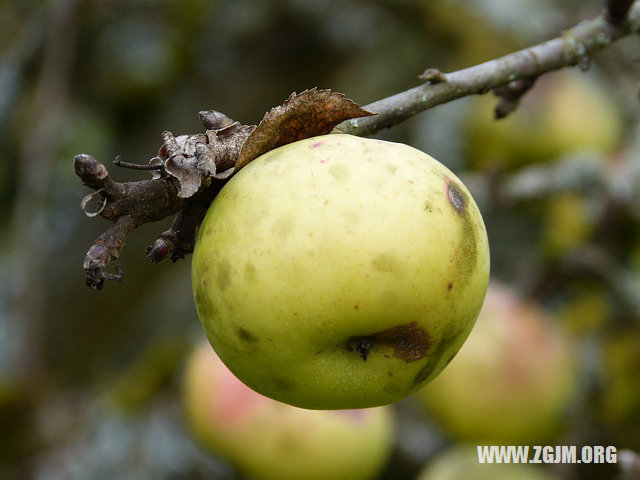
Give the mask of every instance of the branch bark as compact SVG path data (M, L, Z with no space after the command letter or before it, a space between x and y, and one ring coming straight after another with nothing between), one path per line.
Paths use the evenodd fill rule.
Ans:
M630 34L637 33L640 29L640 1L636 1L631 5L627 5L626 17L620 18L623 8L618 8L612 18L610 15L611 9L591 20L583 22L563 32L557 37L548 41L466 69L439 75L436 81L430 80L419 86L364 106L368 110L377 114L371 117L348 120L337 127L342 131L353 135L364 136L371 135L382 129L398 124L424 110L473 94L480 94L517 80L535 78L545 73L569 66L584 65L593 54L609 46L616 41Z

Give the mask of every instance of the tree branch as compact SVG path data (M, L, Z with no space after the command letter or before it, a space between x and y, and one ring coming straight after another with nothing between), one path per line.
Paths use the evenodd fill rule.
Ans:
M591 20L583 22L564 32L556 38L545 42L469 68L445 74L440 74L437 81L429 80L424 84L367 105L363 108L378 114L371 117L348 120L337 127L343 132L360 136L370 135L380 130L400 123L421 111L473 94L481 94L519 79L535 78L547 72L570 66L584 64L594 53L607 47L624 36L638 32L640 28L640 0L633 3L610 0L608 11ZM625 9L618 4L628 4Z
M383 128L400 123L418 112L468 95L482 93L495 89L501 99L498 114L504 116L517 107L520 97L533 86L536 78L546 72L574 65L586 66L591 55L625 36L640 31L640 0L633 3L610 0L606 11L592 20L583 22L552 40L476 66L446 74L434 68L428 69L420 76L426 83L361 108L340 94L326 90L312 89L292 96L282 105L269 111L257 127L242 125L217 111L200 112L200 119L207 132L174 138L170 132L163 132L163 145L158 154L143 168L154 171L153 179L137 182L119 183L112 180L106 168L88 155L78 155L75 160L76 172L84 184L97 191L83 200L83 210L92 198L100 197L100 209L88 216L99 215L115 222L91 247L84 261L88 285L99 290L107 279L120 279L121 271L111 274L104 271L108 263L117 259L128 233L142 223L154 221L178 213L170 229L162 233L153 245L147 249L148 258L154 263L169 258L175 261L193 251L196 231L210 203L230 176L255 157L275 147L307 137L328 133L335 125L342 132L360 136L370 135Z

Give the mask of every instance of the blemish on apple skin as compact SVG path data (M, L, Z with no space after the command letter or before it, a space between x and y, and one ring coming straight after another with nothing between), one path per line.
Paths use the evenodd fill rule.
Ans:
M450 291L453 289L454 284L452 282L448 282L447 286L447 290Z
M383 386L383 391L389 394L394 395L395 395L403 390L401 387L395 384L391 384Z
M310 148L314 148L314 149L319 147L323 145L324 143L323 141L319 141L310 145Z
M420 369L414 377L412 382L414 387L420 386L432 373L438 362L444 353L445 349L449 346L460 333L460 331L448 331L441 339L436 349L429 355L429 359L425 365ZM453 353L447 361L447 364L455 355Z
M295 225L294 218L290 216L283 216L274 221L271 227L271 231L272 231L280 236L284 239L288 238L294 229Z
M348 179L350 177L351 173L348 167L345 165L334 164L329 168L328 173L334 178L339 181L343 181Z
M216 310L208 295L206 285L204 283L197 285L195 289L194 296L195 302L198 307L198 313L201 318L210 318L216 314Z
M250 262L247 262L245 266L245 275L248 280L255 280L257 273L256 267Z
M444 189L449 203L458 215L461 222L459 241L452 258L458 282L457 283L459 288L463 287L472 276L477 266L478 247L477 228L468 209L470 201L469 197L455 181L446 177L444 184Z
M431 362L429 362L422 368L421 368L415 376L412 382L414 387L419 385L423 383L431 374L433 370L434 366Z
M393 254L387 253L382 253L374 257L371 262L374 268L379 271L386 273L390 273L395 271L399 269L400 265Z
M413 322L405 325L399 325L370 335L350 337L347 341L347 346L366 361L367 357L372 353L372 349L379 345L393 348L393 357L401 359L408 363L417 361L427 356L432 343L431 337L425 329L417 324L417 322Z
M216 281L218 288L222 291L226 290L231 282L231 265L228 260L220 260L217 265L217 270Z
M274 386L280 391L285 392L291 391L295 388L292 382L286 379L279 377L272 377L271 381Z
M445 188L447 197L449 202L458 213L464 213L467 202L465 196L459 188L451 179L447 179Z
M454 352L448 357L445 363L445 365L449 365L455 356L456 356L457 352Z
M248 330L243 327L238 327L236 330L239 339L244 342L249 343L258 343L259 341L258 337L257 337L252 333Z

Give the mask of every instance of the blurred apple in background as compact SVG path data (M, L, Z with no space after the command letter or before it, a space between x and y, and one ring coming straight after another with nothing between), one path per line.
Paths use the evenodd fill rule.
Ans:
M476 446L452 448L436 456L424 468L417 480L460 480L464 479L475 480L552 480L556 478L541 467L527 464L479 464Z
M620 331L606 340L602 350L603 358L598 402L600 408L598 417L621 434L626 446L637 450L640 449L640 424L638 420L640 416L640 384L638 377L640 370L640 329L637 325Z
M560 155L578 151L593 151L601 153L608 153L615 149L621 139L623 128L621 116L614 102L598 84L588 75L580 72L567 70L553 73L538 79L531 90L524 95L518 108L504 119L494 120L494 111L497 101L495 95L486 95L474 98L464 126L467 140L467 154L470 164L476 168L514 169L526 164L555 159Z
M245 386L226 368L207 342L194 349L188 362L185 377L184 401L188 423L194 436L209 451L227 460L251 479L274 480L300 479L363 480L375 478L385 466L393 444L393 419L390 406L359 410L316 411L298 408L264 397Z
M579 286L572 290L569 294L554 312L554 316L565 326L572 336L577 337L583 337L587 335L594 334L606 327L612 320L614 314L613 307L609 294L606 290L592 284L588 284Z
M590 212L588 199L576 192L564 192L552 196L548 199L543 218L543 234L541 240L541 247L545 256L551 258L556 258L568 253L581 246L589 240L594 228L594 215Z
M512 290L495 283L490 283L485 302L474 329L459 353L441 375L416 394L417 400L440 425L455 438L485 443L528 444L550 440L561 426L577 389L578 375L572 344L538 306L523 302Z

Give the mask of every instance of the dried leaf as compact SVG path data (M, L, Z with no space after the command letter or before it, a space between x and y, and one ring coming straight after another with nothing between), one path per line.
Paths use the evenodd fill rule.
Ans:
M199 168L202 173L208 176L219 178L225 172L232 169L227 175L228 177L232 173L242 147L246 140L257 127L254 125L242 125L235 121L233 124L216 130L208 130L206 134L208 139L207 151L202 150L200 160Z
M205 134L185 135L174 138L170 132L163 132L164 144L159 152L159 157L163 158L166 172L177 179L179 183L178 197L188 198L197 192L201 185L203 178L211 177L221 179L229 177L234 171L234 166L242 146L247 138L256 127L239 125L238 121L224 124L221 128L214 130L208 130Z
M200 187L202 179L202 175L198 169L198 161L196 154L199 144L207 141L206 135L199 134L193 135L184 135L174 138L169 132L165 132L163 136L165 143L162 148L161 153L165 151L168 155L164 163L166 172L176 178L179 182L179 186L178 197L187 198L193 195Z
M277 147L310 137L327 134L338 124L349 119L373 115L340 93L314 88L298 94L294 93L280 106L274 108L267 112L258 126L249 136L240 150L240 154L235 165L236 172L257 157Z
M241 124L216 111L199 112L204 127L212 127L203 134L187 135L175 137L169 132L163 132L164 143L157 156L151 162L163 162L166 173L176 178L179 184L178 197L189 198L198 191L205 178L225 179L262 154L279 146L309 137L330 133L333 128L344 120L372 115L347 98L343 94L314 88L298 94L294 93L280 106L268 111L258 126Z
M104 189L100 189L87 195L82 199L81 204L81 208L88 217L95 217L99 215L103 211L106 206L107 202L107 196L103 195ZM97 211L92 212L88 211L88 207L89 203L100 196L101 200L101 203Z

